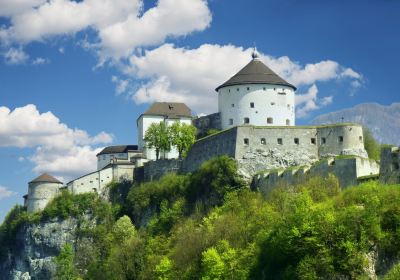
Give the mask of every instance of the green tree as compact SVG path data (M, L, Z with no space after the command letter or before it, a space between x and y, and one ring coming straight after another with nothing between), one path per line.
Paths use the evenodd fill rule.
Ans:
M183 124L177 121L177 122L173 123L169 128L169 132L171 139L171 144L177 148L179 154L179 158L182 159L182 158L189 150L195 141L196 137L196 128L192 125Z
M202 253L202 280L211 280L222 279L225 269L225 264L216 248L212 247Z
M172 279L170 276L172 269L172 261L167 257L163 257L158 265L156 266L154 271L157 276L157 279L160 280L165 280Z
M74 254L73 249L71 244L65 244L60 253L55 259L55 261L57 269L56 275L56 279L61 280L76 280L78 277L74 264Z
M372 132L369 129L365 127L363 127L363 131L364 145L366 151L367 151L369 158L377 160L381 159L380 158L380 146L373 136Z
M154 148L156 153L156 158L158 161L160 153L161 152L169 152L171 148L171 144L170 137L167 126L166 125L163 121L159 123L152 123L147 130L145 134L144 141L146 142L146 146L151 149Z

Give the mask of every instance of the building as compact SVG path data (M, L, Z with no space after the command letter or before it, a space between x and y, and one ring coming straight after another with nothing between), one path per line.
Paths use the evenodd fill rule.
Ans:
M118 146L111 146L104 148L101 152L97 154L97 170L101 170L106 166L113 163L130 163L134 160L142 157L142 151L138 150L138 145L120 145Z
M272 126L295 126L295 93L296 87L285 81L263 63L258 57L256 50L254 50L251 61L242 69L227 81L216 88L218 95L218 107L220 115L221 128L226 129L241 125Z
M187 105L183 103L163 102L156 102L151 105L149 109L139 116L137 120L138 144L139 150L142 150L145 157L149 160L156 160L156 154L154 149L149 149L146 145L144 140L145 134L151 124L156 123L164 122L167 126L177 121L188 125L192 124L192 116L191 111ZM161 158L166 159L178 158L178 151L173 147L170 152L164 153L160 155Z

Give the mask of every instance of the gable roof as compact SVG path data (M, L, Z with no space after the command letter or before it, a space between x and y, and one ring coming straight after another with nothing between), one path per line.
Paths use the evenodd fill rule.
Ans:
M51 183L56 183L63 184L63 183L52 176L46 173L44 173L36 178L30 182L29 183L46 183L44 182Z
M97 156L105 154L125 153L126 153L129 151L136 151L138 150L138 146L136 145L116 145L118 146L113 146L105 147L101 152L96 155Z
M267 84L288 86L296 90L296 87L286 81L280 77L262 62L257 58L256 58L251 61L236 74L223 84L216 88L216 92L221 88L234 85L253 84Z
M190 108L185 104L184 103L170 102L156 102L151 105L149 109L142 114L142 115L163 116L164 116L168 118L175 118L184 117L191 118L192 116Z

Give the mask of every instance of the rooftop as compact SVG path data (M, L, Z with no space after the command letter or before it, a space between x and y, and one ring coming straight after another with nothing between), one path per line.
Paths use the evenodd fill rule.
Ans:
M138 146L136 145L116 145L118 146L113 146L105 147L101 152L97 154L97 156L105 154L125 153L126 153L129 151L136 151L138 150Z
M280 77L268 67L257 57L253 57L253 60L251 61L236 74L223 84L216 88L216 92L221 88L234 85L253 84L267 84L287 86L292 88L296 91L296 87L286 81Z
M184 103L168 102L156 102L151 105L149 109L142 114L142 115L163 116L170 118L174 118L185 117L191 118L192 116L190 108L185 104Z
M29 183L46 183L44 182L51 183L56 183L63 184L62 182L53 177L46 173L44 173L36 178L30 182Z

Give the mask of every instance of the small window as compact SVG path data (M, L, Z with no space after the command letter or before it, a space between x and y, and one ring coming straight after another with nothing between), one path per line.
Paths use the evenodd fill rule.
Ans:
M400 168L400 167L399 163L393 163L392 165L392 169L395 170L399 170Z
M239 88L237 88L237 91L239 91Z
M282 145L283 143L283 142L282 138L278 138L277 141L278 145Z
M235 105L233 104L231 104L231 107L235 107Z
M269 124L273 124L273 118L269 117L271 118L267 118L267 123Z
M254 108L254 102L251 102L250 104L250 108Z
M271 102L271 106L274 106L275 104L275 102Z
M229 125L233 125L233 119L229 119Z
M249 145L249 139L248 138L244 138L244 145Z
M343 136L339 136L338 139L339 143L343 143L344 139Z
M250 89L250 87L247 87L248 92Z
M94 193L97 193L97 189L95 188L92 189Z
M363 142L363 136L359 136L360 143L361 142Z
M299 145L299 138L294 138L294 143L297 145Z
M230 88L228 91L230 92Z
M286 95L286 93L284 92L278 92L279 95Z
M287 108L290 109L291 108L290 104L287 104Z
M90 183L93 183L93 181L90 181Z
M250 122L249 118L244 118L244 124L249 124Z
M263 91L266 91L266 87L263 87Z
M326 138L323 137L321 140L322 140L322 144L326 144Z
M311 144L315 145L316 143L316 138L311 138Z
M262 145L266 145L266 139L265 138L261 138L261 143Z
M290 120L288 118L286 121L286 125L289 126L290 126Z

